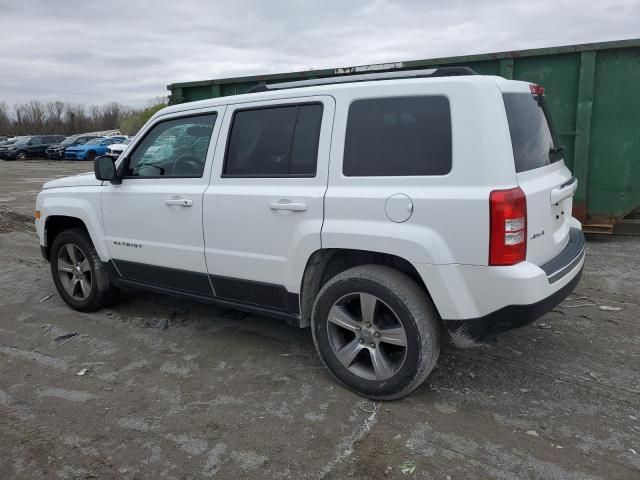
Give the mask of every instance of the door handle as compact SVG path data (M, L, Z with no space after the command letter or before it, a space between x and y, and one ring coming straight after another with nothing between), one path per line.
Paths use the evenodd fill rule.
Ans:
M272 202L269 207L273 210L292 211L297 212L302 211L306 211L307 207L306 203L300 203L284 201L278 202Z
M165 200L165 204L168 205L172 205L186 207L190 207L193 205L193 201L191 199L181 198L169 198Z
M573 195L576 191L578 182L576 178L572 176L572 178L563 184L559 187L551 190L550 199L552 205L557 203Z

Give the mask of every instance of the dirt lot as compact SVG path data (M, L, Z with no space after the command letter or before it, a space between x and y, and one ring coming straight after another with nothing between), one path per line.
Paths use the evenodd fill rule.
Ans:
M115 308L92 314L73 312L56 295L47 264L42 260L31 218L35 196L45 179L92 169L88 163L30 161L0 163L0 477L9 479L96 478L299 478L534 479L640 479L640 238L615 238L588 242L586 273L575 294L536 324L503 335L494 345L462 352L445 346L438 366L425 385L404 400L372 405L335 384L320 366L308 330L296 330L278 321L146 293L125 291ZM54 338L75 331L80 335L65 343ZM621 308L617 311L600 311L602 305Z

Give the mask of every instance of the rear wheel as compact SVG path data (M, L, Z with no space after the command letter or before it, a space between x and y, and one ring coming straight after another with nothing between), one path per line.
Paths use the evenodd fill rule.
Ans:
M87 233L81 229L72 229L60 233L55 239L52 246L50 260L53 279L59 294L68 305L79 311L94 311L109 305L115 301L119 292L118 288L112 284L106 271Z
M436 364L440 346L439 320L434 308L426 294L411 278L392 268L376 265L368 265L350 269L331 279L321 290L314 305L312 317L312 327L314 342L322 361L334 377L348 388L364 396L379 400L390 400L399 398L411 392L423 382Z

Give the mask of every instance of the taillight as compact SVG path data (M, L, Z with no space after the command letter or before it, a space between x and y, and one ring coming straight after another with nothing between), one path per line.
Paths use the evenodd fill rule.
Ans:
M527 234L526 211L526 197L520 187L507 190L495 190L490 193L490 234L489 265L513 265L526 259Z
M545 91L544 87L534 84L530 84L530 90L533 95L538 95L540 96L544 95L544 91Z

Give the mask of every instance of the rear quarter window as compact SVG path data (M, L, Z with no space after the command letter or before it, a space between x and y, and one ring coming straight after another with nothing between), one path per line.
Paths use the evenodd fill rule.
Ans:
M350 105L347 123L343 167L344 176L403 176L444 175L450 172L452 165L452 141L450 108L448 99L443 96L411 96L356 100Z
M523 172L539 168L560 160L559 152L553 129L544 106L544 97L533 95L529 93L505 93L503 96L509 127L513 151L516 172Z

